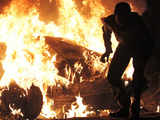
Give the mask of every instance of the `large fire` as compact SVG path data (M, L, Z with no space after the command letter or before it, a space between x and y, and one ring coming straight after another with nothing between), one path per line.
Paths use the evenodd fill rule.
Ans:
M60 24L57 24L53 21L46 23L39 19L39 12L38 7L41 1L37 0L35 1L29 0L12 0L10 4L6 7L4 9L2 14L0 14L0 46L1 50L0 65L1 69L0 82L0 87L8 86L13 80L22 88L26 90L31 87L32 84L38 86L43 94L43 100L44 104L41 113L41 115L47 118L51 118L56 117L56 114L51 107L55 102L46 97L47 88L51 85L56 85L58 77L61 77L57 74L57 70L53 63L56 61L56 54L52 56L48 50L48 46L45 42L45 36L49 36L60 37L72 40L77 44L84 47L102 54L105 50L103 42L102 33L101 26L102 28L101 18L108 14L99 0L92 2L88 0L83 0L82 5L91 9L91 13L89 17L86 17L81 14L77 8L74 0L59 0L59 18L57 18ZM63 83L67 86L71 82L66 79L61 79ZM115 50L117 43L113 42L116 44L113 44ZM114 40L114 34L112 38ZM95 65L98 67L98 64ZM49 1L52 2L52 0Z

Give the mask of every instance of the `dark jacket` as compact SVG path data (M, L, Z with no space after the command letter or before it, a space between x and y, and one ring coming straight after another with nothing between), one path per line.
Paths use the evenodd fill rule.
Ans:
M143 19L137 13L131 12L127 19L127 23L126 21L125 25L121 26L117 24L114 17L116 16L112 15L111 15L103 19L104 24L102 29L104 34L103 35L106 49L110 44L111 46L111 34L113 31L118 42L120 43L118 44L125 45L127 49L128 47L128 51L130 51L135 54L145 55L149 55L152 50L153 42L150 37L149 32L143 21Z

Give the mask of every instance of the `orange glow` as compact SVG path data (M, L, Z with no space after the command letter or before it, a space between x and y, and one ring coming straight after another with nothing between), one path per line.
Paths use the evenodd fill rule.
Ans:
M0 43L3 42L7 47L5 53L4 58L0 60L4 70L4 73L0 81L0 87L8 86L13 80L22 88L26 90L33 84L39 87L43 95L43 100L44 104L41 113L41 115L47 118L51 118L56 117L56 113L52 108L54 101L46 97L47 91L48 86L56 85L59 80L66 86L73 83L73 81L69 81L69 79L63 78L57 74L58 71L54 65L54 63L56 60L56 54L52 55L48 50L48 46L45 42L45 36L49 36L58 37L69 39L79 45L102 54L105 50L102 34L102 24L100 18L105 16L106 12L102 4L101 5L101 0L97 0L93 2L87 0L83 0L83 5L91 7L91 14L89 18L87 18L80 14L73 0L59 0L60 4L59 9L60 14L58 19L61 24L57 24L53 21L46 23L39 19L39 13L37 7L39 4L39 0L36 0L33 5L30 0L13 0L8 8L7 6L4 13L0 15ZM73 114L80 117L89 115L89 111L86 111L86 106L82 104L82 99L79 95L77 98L77 104L81 107L77 109L72 105ZM83 68L78 62L74 66L79 73ZM95 57L95 68L100 69L100 65L99 58L97 60ZM117 42L113 42L113 49L116 49ZM68 69L68 76L73 75L72 78L76 74L72 74ZM70 110L67 117L72 117L75 115L70 115L71 111ZM116 41L113 35L112 40ZM126 70L130 72L130 67ZM54 0L50 0L51 3ZM81 81L85 81L82 78ZM17 111L20 113L20 110ZM127 75L130 73L126 73ZM128 76L131 77L131 75Z

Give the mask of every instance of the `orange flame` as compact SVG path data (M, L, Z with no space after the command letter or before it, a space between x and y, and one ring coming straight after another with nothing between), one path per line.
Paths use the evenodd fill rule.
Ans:
M84 105L82 101L83 100L81 96L80 98L80 95L76 97L76 102L72 103L71 108L66 114L67 116L67 118L78 117L87 117L88 115L93 113L93 111L88 111L87 109L87 105Z
M47 87L50 85L56 85L58 78L62 78L57 74L57 69L55 68L54 63L56 60L56 55L52 57L47 48L49 47L45 44L45 40L44 36L49 36L60 37L69 39L73 40L78 44L87 48L98 52L103 53L105 49L102 36L102 24L100 18L104 16L106 12L100 0L92 2L88 0L83 0L82 5L91 8L91 12L89 17L85 17L81 15L76 6L73 0L59 0L60 6L59 8L60 16L58 19L62 24L56 25L53 21L47 24L39 19L39 13L37 7L39 4L39 0L37 0L33 3L28 0L12 0L11 5L4 10L4 14L0 14L0 43L4 43L7 47L7 48L4 54L4 58L0 58L0 61L4 70L4 72L0 81L0 87L8 86L11 81L15 81L19 86L27 90L33 83L40 88L43 94L43 99L44 103L43 108L41 114L47 118L55 117L56 113L50 108L54 105L54 102L46 98ZM84 112L87 106L82 105L82 98L79 96L77 99L78 104L81 108L77 109L76 116L87 116L88 112ZM66 86L71 83L69 80L65 79L60 79ZM74 65L77 69L77 71L81 71L81 67L78 63ZM96 69L99 65L95 62ZM73 105L72 109L76 109ZM74 115L68 115L69 117ZM80 114L78 112L84 113ZM52 0L49 1L52 2Z

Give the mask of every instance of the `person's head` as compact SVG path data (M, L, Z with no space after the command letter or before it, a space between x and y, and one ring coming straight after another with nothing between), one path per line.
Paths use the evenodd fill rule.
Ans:
M119 2L121 3L116 4L114 12L115 16L115 19L118 24L122 24L122 25L126 23L128 19L128 17L131 11L130 5L128 3L124 2Z

